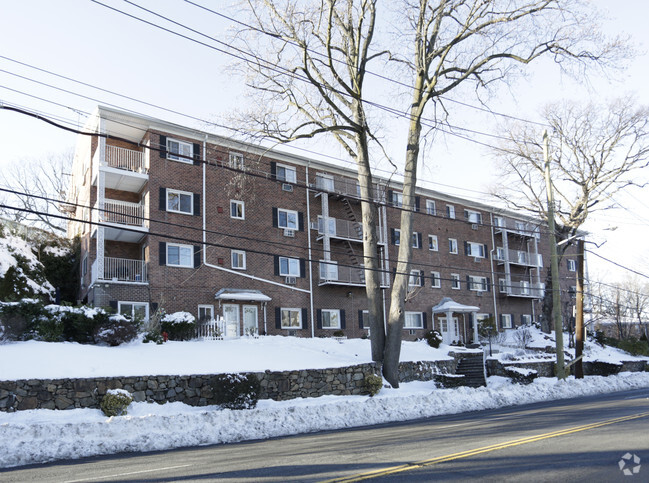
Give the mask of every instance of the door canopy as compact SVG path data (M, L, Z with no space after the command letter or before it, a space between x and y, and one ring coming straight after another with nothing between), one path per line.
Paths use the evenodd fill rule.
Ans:
M432 309L433 314L438 313L470 313L477 312L481 309L477 306L470 306L461 304L456 302L449 297L445 297L435 306Z

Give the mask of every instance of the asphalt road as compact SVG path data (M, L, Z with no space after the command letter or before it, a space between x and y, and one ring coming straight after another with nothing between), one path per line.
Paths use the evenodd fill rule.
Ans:
M0 471L0 482L103 482L130 481L153 482L188 481L267 482L302 481L359 481L367 478L371 481L526 481L649 482L649 388L592 397L550 402L425 419L403 423L303 435L269 440L141 454L126 454L60 462ZM620 470L619 461L628 454L623 466ZM640 458L639 468L633 457ZM631 471L627 477L622 470Z

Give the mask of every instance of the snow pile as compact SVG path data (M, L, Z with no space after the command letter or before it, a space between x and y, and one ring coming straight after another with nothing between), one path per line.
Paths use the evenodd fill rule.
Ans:
M163 322L174 324L193 323L195 322L195 317L191 313L183 311L179 311L181 312L177 312L169 314L165 314L162 319L162 323Z
M9 467L56 460L114 453L163 450L180 447L225 443L376 424L566 398L638 388L649 387L649 373L625 373L617 376L596 377L558 382L554 379L538 379L530 385L522 386L511 384L507 378L491 377L486 388L436 389L433 382L416 382L404 384L398 389L383 389L376 397L358 396L331 396L278 402L263 400L252 410L234 411L211 406L198 408L176 403L161 405L135 402L128 407L128 416L104 417L100 410L82 409L62 411L44 410L23 411L9 414L0 412L0 467Z

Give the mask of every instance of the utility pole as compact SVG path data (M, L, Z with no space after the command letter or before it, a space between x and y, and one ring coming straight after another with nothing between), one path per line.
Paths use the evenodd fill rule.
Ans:
M564 359L563 332L563 327L561 309L558 258L555 230L554 200L553 189L550 173L549 142L547 130L543 132L543 150L545 166L545 178L546 184L547 206L551 261L551 282L553 315L556 343L556 366L555 370L557 378L561 380L566 378L566 371Z
M576 288L576 313L575 330L576 334L575 357L575 376L578 380L584 377L582 360L584 340L584 329L583 310L584 300L583 293L584 271L584 239L577 239L577 246L578 250L577 261Z

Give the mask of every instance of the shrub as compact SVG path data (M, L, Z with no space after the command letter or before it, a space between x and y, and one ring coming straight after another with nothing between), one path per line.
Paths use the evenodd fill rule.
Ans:
M38 324L36 328L37 339L47 342L60 342L64 340L64 330L62 322L57 317L51 317L47 318L43 318Z
M528 369L515 367L511 367L505 366L504 370L506 374L511 380L514 383L525 385L531 384L538 375L537 371L532 369Z
M529 344L533 341L533 336L531 331L526 327L517 327L513 334L514 340L517 346L523 349L527 348Z
M146 343L153 342L159 345L163 344L164 341L162 336L160 332L153 331L149 331L144 335L143 339L143 343Z
M438 331L434 330L430 330L425 334L425 338L430 347L436 348L440 348L439 347L443 339L441 334Z
M195 317L191 314L187 312L176 312L171 314L166 314L161 321L161 330L169 335L169 339L174 340L189 340L195 338L196 330Z
M333 338L334 337L343 337L345 336L344 331L340 330L337 330L332 333Z
M634 339L625 339L619 341L616 345L619 349L623 350L635 356L649 356L649 344L646 340Z
M71 310L67 311L63 311L58 314L63 325L63 332L65 340L85 344L91 344L95 342L94 337L98 327L107 324L110 316L102 310Z
M375 374L372 374L365 377L363 383L363 389L369 394L370 398L379 393L379 392L383 386L383 381L382 377Z
M0 324L2 327L1 331L3 340L28 340L37 336L37 327L42 322L48 320L49 315L40 301L32 299L25 299L14 303L0 304Z
M107 416L118 416L127 414L127 408L133 400L132 396L128 391L121 389L110 389L106 394L100 403L100 407L103 413Z
M595 332L595 339L596 343L603 347L606 343L606 337L604 332L600 330L599 330Z
M121 315L111 315L106 322L100 325L96 329L94 339L96 344L115 346L134 340L137 336L140 323L136 320L132 321Z
M212 391L214 402L224 408L233 409L237 410L254 408L258 402L260 390L261 389L259 380L255 374L222 374L214 377L211 382Z

